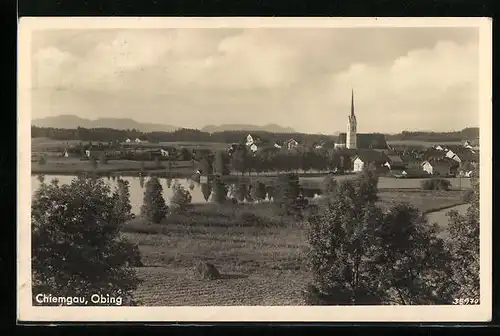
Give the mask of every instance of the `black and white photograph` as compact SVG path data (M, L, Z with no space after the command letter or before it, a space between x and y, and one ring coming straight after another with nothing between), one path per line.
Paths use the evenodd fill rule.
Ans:
M485 18L22 18L19 28L18 127L18 320L137 321L486 321L491 319L491 113L491 19Z

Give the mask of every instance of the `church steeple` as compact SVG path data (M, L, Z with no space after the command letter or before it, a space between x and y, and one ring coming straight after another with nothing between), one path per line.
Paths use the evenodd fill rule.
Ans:
M357 147L357 122L354 110L354 95L353 90L352 88L351 101L351 110L350 114L348 118L348 122L346 140L346 146L347 148L356 149Z
M352 88L351 103L351 116L355 116L354 111L354 95L353 90Z

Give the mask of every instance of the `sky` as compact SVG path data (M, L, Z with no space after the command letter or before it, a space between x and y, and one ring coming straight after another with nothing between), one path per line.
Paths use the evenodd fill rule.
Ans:
M69 114L89 119L106 118L131 118L138 121L196 128L211 124L249 124L262 125L273 123L301 132L330 134L346 131L347 117L350 112L351 90L354 90L355 104L359 132L397 133L403 130L422 131L451 131L479 125L478 95L479 47L478 28L261 28L229 29L223 28L133 29L39 30L32 34L32 119Z

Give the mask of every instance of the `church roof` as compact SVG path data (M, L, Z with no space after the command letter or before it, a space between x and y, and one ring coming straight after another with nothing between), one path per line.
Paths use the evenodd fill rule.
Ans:
M357 133L357 142L356 147L362 149L389 149L384 134L374 133ZM346 133L340 133L338 139L338 144L346 144Z

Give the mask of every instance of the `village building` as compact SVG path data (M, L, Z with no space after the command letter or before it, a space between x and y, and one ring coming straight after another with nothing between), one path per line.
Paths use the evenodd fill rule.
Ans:
M63 152L62 156L67 158L72 157L81 157L82 155L82 150L77 148L68 148Z
M388 157L383 153L372 150L361 150L353 157L353 172L360 172L367 166L371 163L373 163L378 171L381 171L388 161Z
M422 170L426 172L430 175L446 177L453 176L457 174L458 168L458 164L454 161L450 159L443 159L441 160L427 160L422 163Z
M291 138L284 142L284 146L289 150L291 150L296 148L300 145L299 144L295 139Z
M125 143L131 143L131 139L127 138L125 141Z
M360 149L387 150L389 149L386 139L384 134L372 133L357 133L358 126L357 119L355 114L354 101L354 96L352 91L351 104L351 112L348 118L347 133L340 133L337 141L335 144L335 148Z

